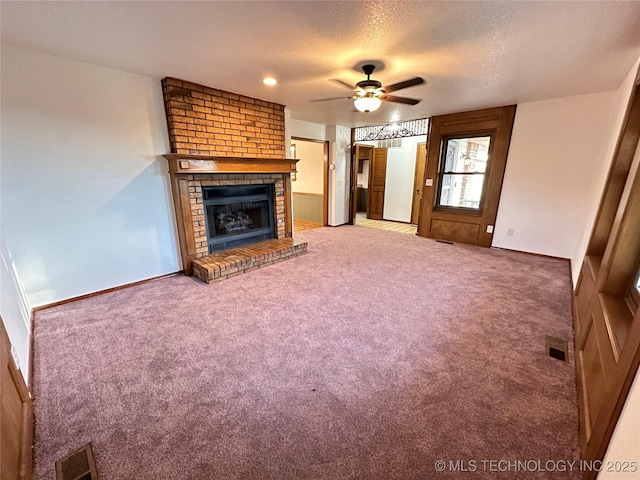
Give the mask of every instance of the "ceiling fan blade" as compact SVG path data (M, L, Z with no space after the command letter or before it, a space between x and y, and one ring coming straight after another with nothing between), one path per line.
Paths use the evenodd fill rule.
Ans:
M339 79L333 78L332 77L331 81L347 88L351 90L354 90L354 85L349 84Z
M418 104L422 100L416 99L396 96L390 95L385 95L381 97L380 96L381 100L391 102L405 104L410 105L414 105Z
M397 83L383 87L383 90L388 93L402 89L407 88L425 83L424 79L420 77L414 77L414 78L406 80L402 82Z
M315 103L316 102L320 102L336 100L343 99L352 99L352 97L348 97L340 96L342 97L337 97L318 99L312 99L308 101Z

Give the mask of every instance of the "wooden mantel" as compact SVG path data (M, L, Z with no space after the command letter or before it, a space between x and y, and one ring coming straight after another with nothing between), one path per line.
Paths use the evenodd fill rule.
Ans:
M225 157L201 155L177 154L173 153L162 155L169 161L169 174L191 174L214 173L275 173L290 174L296 172L296 164L300 159L272 158L257 158Z

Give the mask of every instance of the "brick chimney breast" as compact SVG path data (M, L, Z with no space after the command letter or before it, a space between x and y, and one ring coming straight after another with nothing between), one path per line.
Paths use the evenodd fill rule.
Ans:
M284 106L274 103L212 88L167 76L162 81L164 99L170 143L172 153L217 156L242 157L285 158L285 137Z

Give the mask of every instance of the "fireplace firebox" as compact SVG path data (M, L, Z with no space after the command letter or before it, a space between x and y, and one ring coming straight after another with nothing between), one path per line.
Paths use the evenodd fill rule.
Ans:
M274 191L274 184L258 184L254 185L237 185L206 187L202 188L208 246L209 253L236 247L275 238Z

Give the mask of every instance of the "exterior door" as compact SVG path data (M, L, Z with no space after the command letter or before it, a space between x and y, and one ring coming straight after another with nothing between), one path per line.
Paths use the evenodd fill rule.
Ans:
M426 237L487 247L491 244L507 157L516 106L508 106L434 117L430 121L429 143L423 198L418 228L418 235Z
M375 148L369 171L369 192L367 214L367 218L372 219L383 220L385 187L387 163L387 148Z
M0 424L0 447L1 457L0 462L1 480L29 480L32 476L32 439L33 419L31 401L21 374L14 364L10 354L11 347L3 324L0 322Z
M423 186L426 161L426 143L419 143L417 146L416 161L416 165L414 177L414 183L413 198L411 220L411 224L418 224L423 191L422 185Z

